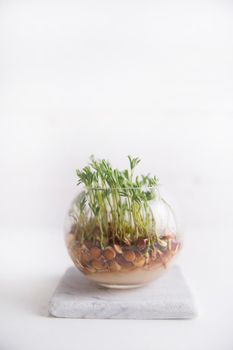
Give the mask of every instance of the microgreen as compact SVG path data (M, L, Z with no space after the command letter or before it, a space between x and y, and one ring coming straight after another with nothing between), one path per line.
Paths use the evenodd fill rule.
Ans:
M81 240L88 240L99 241L102 248L111 242L129 242L133 243L140 237L147 237L150 245L157 239L155 220L150 205L150 201L156 197L156 189L158 185L158 180L155 176L145 175L134 175L136 167L141 159L128 156L129 164L129 169L120 170L112 167L110 163L104 159L98 160L91 156L89 164L82 169L76 171L78 179L77 185L83 185L83 191L81 197L79 196L75 204L79 212L79 216L75 215L75 223L78 227L78 231L81 232Z

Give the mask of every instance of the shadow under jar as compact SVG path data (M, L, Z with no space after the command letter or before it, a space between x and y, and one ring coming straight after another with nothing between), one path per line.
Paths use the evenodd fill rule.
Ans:
M111 288L131 288L141 286L155 279L165 272L170 264L181 249L181 241L177 231L176 221L171 207L161 198L157 187L139 188L134 187L130 188L91 188L81 192L73 201L69 213L68 228L66 232L65 239L69 254L76 267L91 280L103 286Z

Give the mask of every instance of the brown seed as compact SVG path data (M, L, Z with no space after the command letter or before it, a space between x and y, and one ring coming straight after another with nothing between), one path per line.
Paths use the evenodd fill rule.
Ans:
M142 256L138 258L134 261L134 265L137 267L141 267L144 266L145 262L145 257Z
M148 239L145 239L141 237L140 239L139 237L136 244L138 249L141 250L145 249L146 248Z
M113 261L109 264L111 265L109 266L111 271L116 272L121 270L121 266L115 261Z
M92 247L90 250L90 254L92 258L97 259L99 258L101 254L101 250L97 247Z
M86 250L82 250L82 258L81 256L82 262L86 263L90 261L91 259L90 252L89 251L85 249Z
M93 268L97 270L101 270L104 269L104 263L102 261L98 260L93 260L91 264Z
M117 255L115 259L116 262L121 265L126 264L124 263L128 264L128 262L124 259L123 255Z
M106 259L109 260L113 260L115 258L116 254L115 250L111 247L110 246L105 249L103 254Z
M136 256L134 252L129 250L127 252L126 250L123 254L124 257L126 261L131 262L133 262L135 260Z
M114 246L113 246L115 250L118 254L122 254L123 252L121 247L119 246L121 245L114 244Z

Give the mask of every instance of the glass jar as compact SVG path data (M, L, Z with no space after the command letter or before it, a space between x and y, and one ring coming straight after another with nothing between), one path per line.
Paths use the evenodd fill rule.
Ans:
M160 196L158 188L144 188L138 192L138 188L118 188L112 189L100 188L84 189L73 201L69 213L65 239L69 254L75 265L87 278L103 286L113 288L129 288L141 286L155 279L165 272L170 264L177 255L181 248L181 241L172 209Z

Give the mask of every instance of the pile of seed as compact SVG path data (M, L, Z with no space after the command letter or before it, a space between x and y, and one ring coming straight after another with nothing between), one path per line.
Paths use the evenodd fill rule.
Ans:
M81 246L78 241L72 240L71 236L68 245L70 254L75 264L85 273L106 272L110 271L113 272L125 272L140 268L149 269L153 267L163 265L165 268L168 263L178 251L180 248L180 243L172 236L167 235L162 237L159 242L152 247L148 248L147 239L139 238L134 245L126 245L112 244L103 249L89 241L85 241Z

